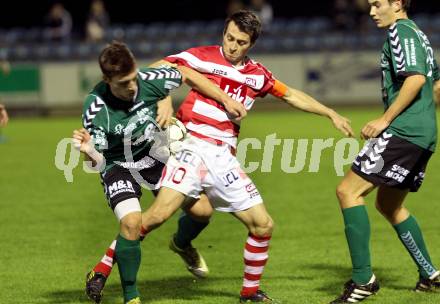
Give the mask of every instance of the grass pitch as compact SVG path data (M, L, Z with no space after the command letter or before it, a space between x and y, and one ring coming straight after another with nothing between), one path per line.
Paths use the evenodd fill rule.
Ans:
M63 137L70 137L72 129L80 126L80 119L12 119L8 128L2 132L7 142L0 144L0 210L1 218L0 283L1 303L88 303L83 291L85 274L99 260L117 232L118 225L106 203L98 176L84 173L79 165L73 172L73 183L67 183L62 172L54 166L56 145ZM276 224L270 251L270 257L262 282L262 289L283 302L296 304L327 303L337 295L350 274L350 259L344 235L342 219L334 193L339 179L333 167L333 148L322 151L319 173L309 173L310 144L304 170L296 174L287 174L280 169L281 147L276 145L271 173L256 171L250 174L259 189ZM142 242L143 255L138 280L144 303L164 304L169 303L236 303L243 271L242 254L246 233L245 227L228 214L216 213L211 223L193 244L202 251L210 267L211 275L208 280L195 280L184 268L180 259L167 248L169 239L176 227L176 216ZM417 279L416 269L391 227L374 209L374 194L367 199L372 228L371 246L373 267L382 287L380 293L367 302L379 304L440 303L440 294L416 294L410 291ZM268 134L276 133L278 138L335 138L335 142L341 137L327 119L294 111L251 113L243 124L241 138L254 137L264 140ZM409 194L406 204L419 221L435 264L440 266L440 207L439 203L440 159L435 153L429 165L425 182L418 194ZM340 111L352 119L354 128L358 133L363 124L379 115L380 109L357 109ZM106 285L103 303L122 303L118 274L116 268ZM262 161L263 151L249 149L247 161ZM152 197L146 191L141 201L144 208L149 205Z

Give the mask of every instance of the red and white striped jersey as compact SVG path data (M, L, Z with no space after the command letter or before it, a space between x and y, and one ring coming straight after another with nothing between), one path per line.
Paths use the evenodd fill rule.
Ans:
M165 60L170 62L189 67L203 74L222 89L230 96L237 101L241 102L247 110L251 109L256 97L263 97L273 88L275 81L271 72L266 69L263 65L248 58L244 65L238 68L231 65L224 57L220 46L203 46L189 49L178 54L166 57ZM217 141L226 143L235 148L240 127L239 123L231 119L225 110L224 106L194 90L191 90L180 107L177 114L177 118L183 122L191 134L200 138L209 138Z

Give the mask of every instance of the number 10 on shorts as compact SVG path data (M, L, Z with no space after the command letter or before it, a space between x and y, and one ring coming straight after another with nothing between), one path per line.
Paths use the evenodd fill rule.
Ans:
M168 181L171 181L176 184L180 184L185 176L186 174L186 169L182 167L174 167L170 174L169 173Z

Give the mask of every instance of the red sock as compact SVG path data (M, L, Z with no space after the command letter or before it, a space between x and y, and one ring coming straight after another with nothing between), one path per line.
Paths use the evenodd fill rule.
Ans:
M142 226L141 225L140 237L140 241L144 241L143 240L145 237L149 232L147 229Z
M259 237L249 234L245 247L244 254L244 261L245 265L243 285L242 287L241 294L243 296L248 296L253 294L258 291L259 287L259 282L261 278L263 271L268 259L268 255L269 243L271 236L265 237Z
M93 270L96 272L102 273L105 277L109 276L112 270L113 264L114 266L113 260L115 247L116 245L116 240L114 240L99 263L95 266Z

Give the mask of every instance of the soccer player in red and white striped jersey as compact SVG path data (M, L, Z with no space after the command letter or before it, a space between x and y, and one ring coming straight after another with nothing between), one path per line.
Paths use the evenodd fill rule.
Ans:
M172 215L183 203L187 198L197 200L202 192L206 193L215 210L231 213L246 225L249 231L244 252L245 271L242 289L240 295L240 302L274 302L259 287L259 282L268 258L269 243L272 233L273 221L264 206L263 201L256 187L247 175L242 171L234 153L240 128L240 121L233 116L227 106L205 96L195 90L191 90L178 111L177 117L184 123L189 132L188 138L183 142L181 150L170 158L163 173L161 189L153 204L143 215L142 224L144 230L148 232L158 227ZM249 11L239 11L226 20L222 46L208 46L193 48L175 55L169 56L159 63L170 63L189 67L203 74L222 89L230 96L250 110L256 98L270 94L279 98L295 108L328 117L333 123L335 127L347 136L353 135L349 120L302 92L289 87L274 77L263 65L248 58L247 53L255 43L261 31L261 24L257 16Z

